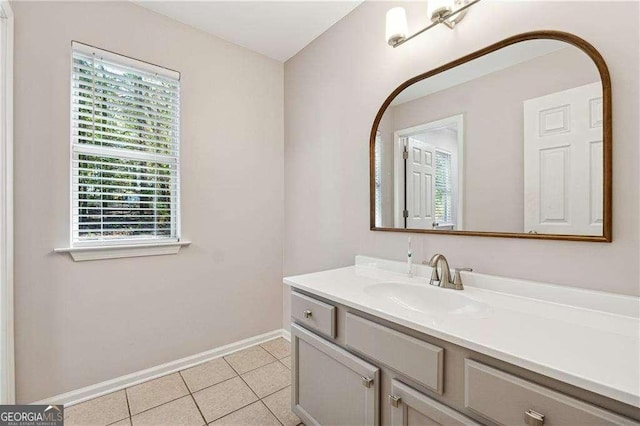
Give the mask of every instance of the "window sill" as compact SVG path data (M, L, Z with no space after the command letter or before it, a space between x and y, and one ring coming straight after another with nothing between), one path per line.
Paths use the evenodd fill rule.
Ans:
M84 261L133 257L162 255L177 254L182 247L190 245L191 241L179 241L175 242L156 243L121 245L86 247L57 248L53 251L57 253L69 253L75 262Z

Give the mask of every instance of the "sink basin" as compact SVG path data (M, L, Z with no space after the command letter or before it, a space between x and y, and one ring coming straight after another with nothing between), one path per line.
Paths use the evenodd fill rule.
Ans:
M466 296L460 291L427 286L429 284L421 285L388 282L373 284L365 287L364 292L369 295L389 301L410 310L430 315L453 315L458 317L475 318L485 318L490 315L491 309L489 305Z

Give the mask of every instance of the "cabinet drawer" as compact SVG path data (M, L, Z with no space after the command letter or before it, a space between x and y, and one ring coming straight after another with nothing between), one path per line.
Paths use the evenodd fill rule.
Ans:
M388 397L388 402L391 406L391 420L392 426L442 425L453 426L471 425L475 426L479 426L479 424L458 412L444 405L397 380L393 379L391 386L391 393Z
M296 292L292 292L291 309L291 314L295 321L307 327L333 338L336 336L336 308L333 306L315 299Z
M378 408L380 381L380 372L378 368L362 360L334 344L295 324L291 324L292 345L292 409L307 426L316 425L375 426L379 424Z
M401 373L439 394L443 394L443 361L444 349L430 344L349 313L346 313L345 342L347 346L371 358L376 360Z
M465 407L478 414L496 423L510 425L637 425L638 423L581 401L471 360L465 359ZM544 416L543 421L533 419L537 414L525 414L530 410Z

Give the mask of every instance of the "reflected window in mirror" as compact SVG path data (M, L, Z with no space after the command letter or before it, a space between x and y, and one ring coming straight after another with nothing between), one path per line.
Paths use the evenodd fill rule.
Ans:
M381 165L382 157L382 138L380 132L377 132L375 142L375 205L376 205L375 209L376 213L375 222L378 227L382 226L382 163Z
M434 203L435 221L434 226L443 229L455 229L455 217L453 201L455 194L452 183L452 153L436 149L435 152L435 190Z

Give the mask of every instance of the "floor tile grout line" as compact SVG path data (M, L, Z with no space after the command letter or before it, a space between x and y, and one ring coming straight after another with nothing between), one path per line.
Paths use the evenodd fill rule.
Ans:
M249 372L267 365L280 360L278 358L274 356L265 349L261 347L270 357L274 358L275 361L271 361L266 364L253 368L242 373L241 373L227 360L226 359L227 356L224 357L225 361L230 365L232 369L237 372L238 375L245 374ZM254 346L245 349L250 349L254 347L256 347ZM258 346L260 345L255 345Z
M251 402L244 406L234 410L230 412L229 413L215 419L208 423L204 423L207 425L210 425L215 422L233 414L250 406L257 403L262 402L259 398L258 400L254 401Z
M261 398L259 399L263 399L273 395L274 394L281 391L286 388L291 386L291 383L289 383L289 384L283 387L278 389L275 391L268 394Z
M236 374L236 375L230 378L226 379L223 380L214 384L210 385L207 386L192 392L189 393L194 394L195 394L210 388L221 384L234 379L241 376Z
M259 399L262 404L273 416L282 426L284 426L284 424L278 417L269 407L264 401L263 399Z
M287 369L291 370L290 365L290 364L288 365L283 362L281 361L283 360L279 360L280 363L284 365Z
M238 374L236 375L241 375L246 374L250 372L254 371L258 369L274 363L279 362L281 361L277 359L274 360L276 361L271 361L266 364L261 365L255 368L253 368L242 373L239 373L232 365L231 368Z
M181 371L178 371L178 373L186 387L192 400L198 411L201 416L202 420L204 421L204 425L207 425L207 421L192 393L190 388L186 382L185 378L182 376Z
M124 389L125 394L125 398L127 403L127 407L129 415L129 418L133 417L132 416L131 411L128 394L127 392L127 388Z
M290 356L290 354L284 356L280 358L275 354L265 347L263 345L266 343L280 339L281 339L285 340L281 337L274 339L258 344L261 347L277 359L280 360L287 357L288 356ZM290 345L290 344L288 341L287 343Z
M242 375L258 369L275 363L279 363L282 365L284 365L280 360L266 349L259 344L246 348L248 349L258 346L274 358L276 360L263 365L247 371L241 374L225 357L223 357L224 361L237 373L237 377L239 377L256 397L257 401L253 402L242 407L234 411L234 412L246 407L258 401L262 403L266 408L276 419L280 424L284 426L284 425L276 415L271 410L263 400L251 387L244 379ZM290 384L269 394L264 396L267 397L291 385ZM212 421L216 421L233 413L232 412Z
M251 370L249 370L246 372L238 375L245 375L256 370L273 364L278 363L283 364L279 361L281 360L275 360L277 361L273 361Z
M250 390L256 397L258 401L259 400L261 399L257 394L251 387L244 379L240 374L239 376L240 378Z
M110 426L120 422L126 419L129 419L131 424L131 417L126 417L121 419L107 424L106 426Z
M269 408L256 393L251 387L244 379L242 375L266 366L271 364L278 363L282 364L279 359L276 358L276 360L264 365L257 367L246 372L241 374L223 357L223 359L232 369L236 374L236 376L230 378L214 384L203 388L191 393L195 401L195 397L193 394L226 382L239 377L257 399L239 408L211 421L210 423L206 423L207 421L205 417L205 424L209 424L216 421L257 402L263 402L263 404L271 414L275 417L278 422L282 424L282 423L275 414ZM267 395L264 396L267 397L291 385L290 384ZM200 410L200 408L196 400L196 404Z
M251 402L226 414L222 416L215 419L208 423L206 423L208 425L212 423L239 411L245 408L258 402L260 402L259 398L258 400L254 401ZM205 421L206 422L206 418Z
M184 377L182 374L182 371L185 371L183 370L177 372L178 374L181 378L190 395L193 395L193 393L191 390Z
M287 387L291 387L291 384L290 384L286 386L261 398L260 399L267 408L276 418L280 423L284 426L284 424L279 418L271 409L268 405L264 400L269 397L287 388ZM292 412L292 414L294 414L295 415L296 414ZM299 425L300 423L296 424Z
M291 383L290 383L285 386L276 390L277 391L272 392L268 394L263 397L261 397L256 394L256 397L257 395L259 399L262 399L275 393L287 387L287 386L291 386ZM253 392L253 390L250 385L246 382L242 376L243 375L239 375L239 376L247 385ZM269 364L266 364L264 367L275 363L279 361L277 361ZM248 373L243 373L245 374L249 373L247 372ZM287 367L285 366L284 366L285 368ZM255 370L250 370L253 371Z
M276 419L281 425L283 425L275 414L269 409L267 405L263 402L261 397L257 395L257 394L251 387L244 379L240 374L239 376L241 379L250 390L256 397L258 401L262 403L267 409Z
M230 380L236 377L240 377L243 375L248 373L275 363L279 363L281 364L290 371L286 364L282 363L281 360L276 359L276 360L252 369L247 371L243 373L239 373L226 359L224 360L232 369L236 375L234 376L216 383L208 385L202 388L192 391L187 387L190 393L193 394L204 390L220 384ZM185 370L181 370L180 373Z
M245 405L230 412L207 423L207 419L203 417L207 425L229 415L246 407L256 402L260 401L260 399L239 375L233 377L225 380L216 384L216 385L212 385L202 389L195 392L196 394L202 390L210 388L219 384L221 384L236 378L240 378L254 395L258 399L252 401ZM197 401L192 393L192 396L198 407L199 408Z
M154 409L168 404L174 402L178 400L186 397L191 395L188 393L186 394L168 401L153 407L144 410L138 413L132 415L131 418L147 412Z
M284 426L284 425L277 416L276 416L262 399L251 387L244 379L241 374L239 376L240 378L246 385L250 390L258 399L265 407L276 419L280 424ZM275 363L273 362L262 366L263 367L269 365ZM277 357L275 362L279 362L279 359L278 361ZM269 396L268 394L264 397ZM266 351L267 350L263 348L263 350L265 350ZM249 372L244 373L245 374Z
M236 375L240 375L240 374L226 358L226 356L222 357L222 358L226 363L236 374ZM248 347L247 349L249 349Z

